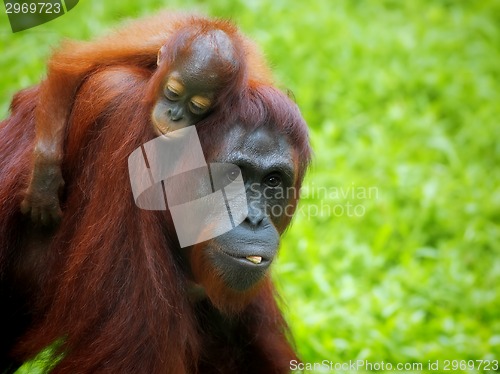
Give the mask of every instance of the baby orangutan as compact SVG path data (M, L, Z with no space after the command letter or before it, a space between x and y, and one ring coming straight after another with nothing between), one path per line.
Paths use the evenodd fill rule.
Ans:
M68 42L53 55L48 65L48 75L40 86L35 116L36 124L36 135L33 162L30 181L21 204L21 212L31 215L32 222L47 225L58 222L62 216L59 195L64 186L61 164L64 154L64 143L71 119L71 112L80 85L93 74L113 69L139 69L149 79L147 97L136 99L145 101L151 106L152 134L161 135L188 126L194 125L214 112L229 111L249 82L271 82L270 75L261 55L252 43L241 35L233 25L226 21L209 19L201 17L161 14L155 17L136 22L110 35L93 42Z
M153 108L152 119L157 134L162 134L195 124L205 117L213 107L215 96L221 89L222 77L226 70L236 69L238 64L231 41L223 31L217 30L209 35L198 36L193 42L189 53L180 57L174 62L172 71L165 78L163 88ZM166 48L162 47L158 55L158 65L162 63L163 55L167 54Z

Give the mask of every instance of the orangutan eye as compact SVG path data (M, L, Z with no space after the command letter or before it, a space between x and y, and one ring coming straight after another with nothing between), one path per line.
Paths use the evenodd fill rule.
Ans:
M281 185L282 181L281 177L277 174L273 174L266 176L263 181L266 186L273 188L275 188Z
M205 113L210 109L211 105L211 101L209 98L202 96L196 95L190 100L189 104L189 108L192 113L197 115L201 115Z
M236 179L240 174L240 170L235 168L230 170L226 173L226 177L229 182L232 182L236 180Z
M165 95L167 99L175 101L179 99L182 95L184 92L184 85L177 80L172 78L169 78L165 87Z

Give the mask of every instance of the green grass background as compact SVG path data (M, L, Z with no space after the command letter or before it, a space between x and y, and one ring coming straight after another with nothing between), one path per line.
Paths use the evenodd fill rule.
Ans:
M371 362L404 363L452 360L500 359L500 53L500 1L432 1L238 0L109 1L85 0L65 16L25 32L11 34L5 14L0 14L0 114L7 117L9 100L17 90L42 80L47 56L63 37L86 39L103 34L122 19L138 17L164 7L201 10L211 15L231 18L264 49L281 87L291 89L310 127L315 158L307 179L300 211L284 239L274 274L285 303L284 307L301 357L305 362L367 360ZM19 373L38 372L38 363L21 369Z

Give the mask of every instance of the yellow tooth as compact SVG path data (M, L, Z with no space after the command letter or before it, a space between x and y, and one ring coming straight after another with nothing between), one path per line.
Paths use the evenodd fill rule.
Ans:
M260 256L249 256L245 258L255 264L260 264L262 260L262 257Z

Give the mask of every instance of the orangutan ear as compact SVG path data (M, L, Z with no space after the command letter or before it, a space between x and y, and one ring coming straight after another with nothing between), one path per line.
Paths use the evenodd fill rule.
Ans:
M164 55L165 57L166 49L167 49L165 45L163 45L158 52L157 57L157 66L159 66L163 57Z

